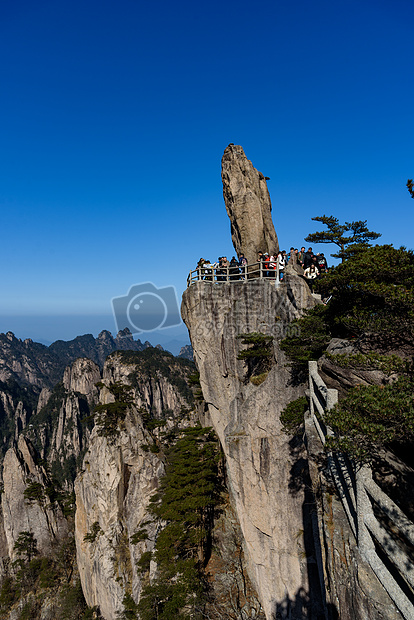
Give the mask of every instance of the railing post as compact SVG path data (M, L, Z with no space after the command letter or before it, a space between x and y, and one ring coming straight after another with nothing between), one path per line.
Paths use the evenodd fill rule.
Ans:
M326 410L329 411L338 403L338 390L336 389L328 389L327 391L326 406Z
M376 551L370 535L365 525L364 516L372 513L372 506L365 489L365 478L371 474L365 465L356 470L356 501L357 523L358 528L357 533L357 542L359 550L365 559L369 562L369 554Z
M312 372L316 372L317 370L317 362L315 361L311 361L308 363L309 371L309 380L310 402L310 412L313 417L314 414L314 385L312 376Z
M260 279L264 276L262 275L263 269L263 262L261 259L259 262L259 268L260 272L259 275Z

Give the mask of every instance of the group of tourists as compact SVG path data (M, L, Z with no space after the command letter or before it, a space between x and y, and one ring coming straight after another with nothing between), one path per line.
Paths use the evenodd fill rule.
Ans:
M306 252L304 247L302 247L299 253L297 249L290 248L297 254L298 265L299 263L304 271L304 276L307 280L312 291L314 283L321 275L328 272L328 265L324 253L320 253L314 254L312 249L310 246Z
M216 281L237 280L241 279L241 271L244 271L244 266L247 265L247 260L242 253L237 261L234 255L229 262L226 256L219 257L217 262L212 263L208 260L201 258L200 259L197 264L197 270L199 275L199 279L210 280L211 282L214 278L213 274L216 273Z
M328 272L328 265L324 253L320 253L314 254L311 246L306 252L303 246L300 251L296 248L291 247L288 256L285 250L270 254L259 251L257 255L257 265L259 269L261 277L267 278L276 280L279 275L279 281L283 280L285 269L292 255L296 255L297 262L303 269L303 274L313 291L313 282L322 274ZM202 279L213 282L215 273L217 281L234 281L246 278L245 269L247 265L247 260L242 253L237 260L234 255L229 262L226 256L219 257L217 262L212 263L208 260L201 257L197 264L198 279Z

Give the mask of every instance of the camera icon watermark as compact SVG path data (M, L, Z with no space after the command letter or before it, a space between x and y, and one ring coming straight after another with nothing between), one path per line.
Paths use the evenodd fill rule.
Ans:
M115 322L118 332L127 327L131 332L134 335L180 325L182 322L180 314L176 291L175 287L169 286L158 288L151 282L136 284L130 287L127 295L113 298L111 299Z

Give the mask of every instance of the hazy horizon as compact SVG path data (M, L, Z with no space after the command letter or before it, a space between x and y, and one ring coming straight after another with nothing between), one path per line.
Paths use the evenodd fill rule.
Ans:
M27 337L51 341L111 327L98 317L111 317L111 298L126 296L133 285L151 282L158 288L175 286L179 302L188 274L200 257L212 260L233 254L229 223L222 195L220 160L228 143L240 144L255 167L268 178L275 227L282 249L303 246L305 236L321 228L310 218L330 214L342 221L367 220L369 229L383 234L379 242L412 247L414 207L406 188L407 178L414 178L412 106L414 87L411 77L414 45L406 3L367 0L282 2L278 0L216 2L201 5L185 0L179 3L94 0L28 1L0 3L1 86L0 203L2 242L0 246L0 324ZM313 250L324 252L331 264L333 247L320 245Z

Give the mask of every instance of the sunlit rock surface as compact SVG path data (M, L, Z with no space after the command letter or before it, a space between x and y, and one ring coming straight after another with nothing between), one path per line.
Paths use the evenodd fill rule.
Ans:
M277 253L279 249L278 241L272 220L271 213L272 207L265 177L253 165L247 158L241 146L231 144L225 149L222 159L222 171L223 193L226 209L230 219L233 245L237 254L244 253L249 263L255 262L258 250L272 254Z
M213 285L207 282L199 282L187 289L183 295L182 316L189 329L195 360L200 372L200 382L212 422L221 442L227 461L228 485L243 534L250 576L256 587L267 618L272 620L279 613L284 617L303 618L309 609L318 605L309 587L309 573L313 568L308 561L309 549L305 548L304 529L308 526L303 519L305 498L300 472L304 459L304 453L292 449L287 436L281 430L280 413L288 403L301 395L300 388L293 385L284 354L279 347L279 341L285 335L289 322L315 303L305 282L291 271L278 289L270 282L257 280ZM256 386L246 378L246 364L236 358L243 347L239 338L242 333L260 332L274 336L274 362L268 376L261 385Z

